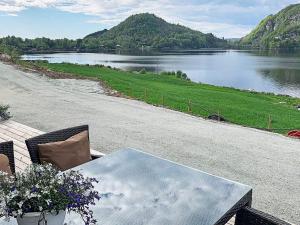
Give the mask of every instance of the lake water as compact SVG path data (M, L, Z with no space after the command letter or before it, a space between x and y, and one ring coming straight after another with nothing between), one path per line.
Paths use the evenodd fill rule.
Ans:
M66 62L84 64L101 64L108 65L126 70L134 70L138 71L144 68L149 71L161 72L162 71L173 71L180 70L186 73L192 81L206 83L214 85L232 87L243 89L277 93L300 97L300 54L293 53L269 54L256 52L227 50L229 51L203 51L195 52L141 55L94 53L68 53L46 54L24 55L22 59L33 60L47 60L52 63Z

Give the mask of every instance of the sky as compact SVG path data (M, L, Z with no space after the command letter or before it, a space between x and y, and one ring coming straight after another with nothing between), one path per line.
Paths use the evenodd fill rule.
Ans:
M9 35L13 35L25 38L45 37L54 38L69 38L73 39L82 38L90 33L104 29L109 29L133 14L148 12L153 13L169 22L179 24L207 33L212 33L219 37L232 38L238 38L247 34L266 16L277 12L290 4L300 3L300 1L294 0L0 0L0 37Z

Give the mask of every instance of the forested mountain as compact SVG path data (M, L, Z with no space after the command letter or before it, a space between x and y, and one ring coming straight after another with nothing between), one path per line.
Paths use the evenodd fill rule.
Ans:
M89 35L83 39L83 47L91 45L104 46L108 48L115 48L116 46L127 49L133 49L147 47L158 49L190 49L209 48L224 47L227 42L214 36L213 34L205 34L180 25L171 24L153 14L144 13L142 14L132 15L124 21L109 30L100 31Z
M99 37L108 31L109 30L106 29L96 32L90 34L85 37L86 38L95 38Z
M249 34L239 41L225 40L217 38L212 33L206 34L196 31L184 26L176 24L171 24L153 14L145 13L131 16L124 21L109 30L105 29L88 35L82 39L73 40L65 39L67 38L52 40L48 38L24 39L12 36L0 38L0 52L15 50L22 52L46 52L65 51L94 52L117 49L130 50L143 49L168 50L181 50L207 48L242 47L247 48L261 48L265 49L278 48L289 48L300 47L300 4L295 4L287 7L274 15L270 15L261 21L257 27Z
M227 41L218 38L211 34L205 34L180 25L171 24L152 14L145 13L131 16L127 19L109 30L102 30L88 35L82 39L73 40L65 39L60 39L52 40L48 38L24 39L18 37L10 36L0 39L0 51L2 46L8 46L13 47L22 52L44 52L67 51L90 52L94 52L119 48L124 50L139 49L144 47L158 50L167 49L175 50L178 49L190 49L226 47Z
M274 15L270 15L260 22L258 26L248 35L241 39L240 44L241 46L252 47L264 48L268 49L273 48L287 48L300 47L300 4L295 4L287 7Z
M48 38L25 39L13 36L7 36L9 37L0 38L0 50L6 47L7 48L14 48L22 52L26 52L53 51L73 51L79 48L81 44L82 40L80 39L76 40L62 39L58 39L52 40Z

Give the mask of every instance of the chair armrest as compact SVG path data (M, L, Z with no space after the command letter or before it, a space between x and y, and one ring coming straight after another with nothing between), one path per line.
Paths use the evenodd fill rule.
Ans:
M235 224L238 225L292 225L280 219L263 212L260 211L253 208L247 207L242 208L237 214Z
M104 156L105 154L94 150L92 149L90 150L91 154L92 160L100 158Z
M93 160L103 157L102 156L98 155L95 155L91 154L92 161Z

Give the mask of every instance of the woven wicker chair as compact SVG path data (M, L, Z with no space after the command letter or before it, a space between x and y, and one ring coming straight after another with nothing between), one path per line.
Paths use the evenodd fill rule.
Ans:
M15 173L15 162L14 158L13 143L12 141L8 141L10 142L6 142L0 143L0 154L2 154L6 155L9 159L9 160L11 171L14 175Z
M79 126L60 130L44 134L25 140L31 159L32 162L35 163L39 164L41 163L39 157L38 148L38 144L43 144L47 143L60 141L64 141L72 136L73 136L84 131L89 131L88 125L81 125L83 126ZM92 155L92 159L94 159L99 158L99 156Z
M236 218L235 225L291 225L291 224L279 219L272 216L266 213L260 211L253 208L248 207L244 207L243 209L238 212Z

